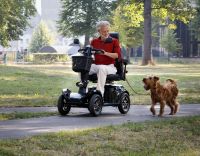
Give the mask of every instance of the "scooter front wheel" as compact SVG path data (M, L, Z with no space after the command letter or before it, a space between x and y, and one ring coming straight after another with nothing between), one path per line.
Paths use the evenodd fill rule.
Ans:
M121 97L120 98L120 102L118 106L118 108L121 114L125 114L129 111L130 107L130 98L128 94L126 93L122 93Z
M70 112L71 106L71 105L67 103L67 100L63 97L65 96L61 95L58 100L57 106L58 110L59 113L64 116L65 115L66 115Z
M88 108L90 112L93 116L97 116L101 114L102 109L103 105L103 101L102 97L98 94L94 94L94 96L93 94L89 101L89 107Z

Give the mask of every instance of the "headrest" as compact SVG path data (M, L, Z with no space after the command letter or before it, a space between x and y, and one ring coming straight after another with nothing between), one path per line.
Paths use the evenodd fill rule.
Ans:
M74 39L73 43L76 44L80 44L79 39Z
M119 33L117 32L114 32L110 33L110 35L111 37L119 40Z

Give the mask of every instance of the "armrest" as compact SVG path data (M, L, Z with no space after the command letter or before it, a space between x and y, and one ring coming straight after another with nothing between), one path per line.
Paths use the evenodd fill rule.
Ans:
M126 59L122 59L124 65L127 65L128 64L128 60Z

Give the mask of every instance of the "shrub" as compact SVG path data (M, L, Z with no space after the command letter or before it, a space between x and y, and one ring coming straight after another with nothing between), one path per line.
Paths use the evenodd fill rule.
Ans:
M69 60L69 56L66 54L49 53L48 53L34 53L33 56L33 63L40 64L48 64L58 62L65 62Z

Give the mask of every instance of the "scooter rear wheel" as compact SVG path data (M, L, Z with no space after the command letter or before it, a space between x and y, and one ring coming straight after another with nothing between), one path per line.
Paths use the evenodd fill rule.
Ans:
M129 111L130 107L130 98L128 94L126 93L122 93L122 94L120 98L120 105L119 103L118 108L121 114L125 114Z
M58 100L57 107L60 114L64 116L65 115L67 115L70 111L71 107L72 106L68 104L66 99L65 99L63 95L61 95Z
M89 101L89 107L88 108L90 112L93 116L97 116L101 114L102 109L103 105L103 101L102 97L98 94L94 94L94 96L93 94Z

